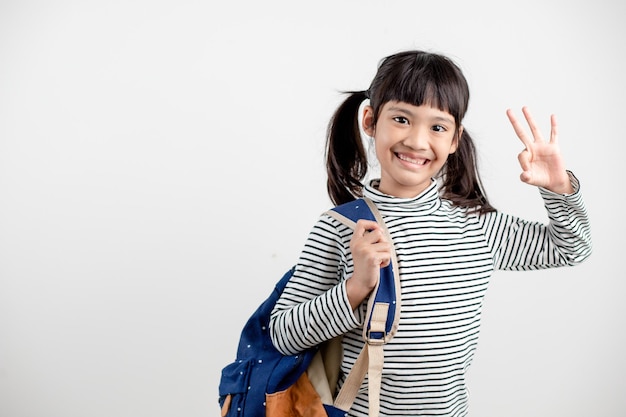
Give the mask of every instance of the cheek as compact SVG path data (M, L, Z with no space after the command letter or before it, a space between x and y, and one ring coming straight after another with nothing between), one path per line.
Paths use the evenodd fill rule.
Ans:
M373 148L375 152L376 156L379 160L386 157L390 154L390 145L388 142L381 138L375 138L373 141Z
M441 153L451 154L455 152L457 148L457 141L453 138L447 138L443 144L442 142L438 148Z

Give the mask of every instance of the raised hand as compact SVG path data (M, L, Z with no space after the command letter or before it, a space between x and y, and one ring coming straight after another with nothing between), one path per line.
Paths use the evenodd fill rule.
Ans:
M528 137L520 122L515 117L511 109L506 112L515 132L525 146L524 150L517 156L522 170L520 177L522 181L528 184L543 187L556 193L569 194L573 192L571 182L563 161L558 142L556 115L551 115L551 129L549 141L544 140L527 107L523 107L522 111L531 131L532 139Z

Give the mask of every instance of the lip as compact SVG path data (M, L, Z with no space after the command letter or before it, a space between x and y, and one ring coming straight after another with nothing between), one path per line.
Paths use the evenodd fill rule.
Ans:
M431 160L427 158L420 156L399 152L394 152L396 157L403 165L413 169L418 169L425 166L429 164Z

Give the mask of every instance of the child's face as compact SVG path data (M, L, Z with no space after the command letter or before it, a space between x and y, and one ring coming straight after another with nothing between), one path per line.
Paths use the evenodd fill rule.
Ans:
M454 117L448 113L427 105L416 106L402 102L393 101L383 104L375 129L372 125L374 115L371 107L367 106L364 111L363 126L366 133L374 138L376 154L380 164L381 174L379 190L386 194L403 198L411 198L420 194L431 184L431 180L444 165L449 155L456 150L458 142L455 138L456 128Z

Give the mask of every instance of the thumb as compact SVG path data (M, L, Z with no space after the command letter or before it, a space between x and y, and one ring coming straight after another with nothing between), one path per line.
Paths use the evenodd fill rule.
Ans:
M529 171L523 171L520 175L520 180L525 183L532 185L533 185L533 178L532 171L528 170Z

